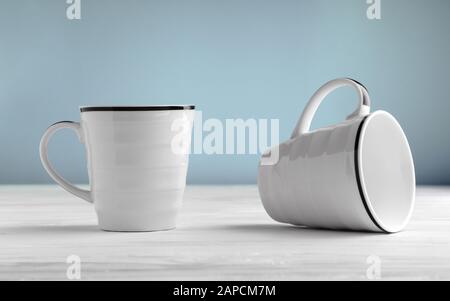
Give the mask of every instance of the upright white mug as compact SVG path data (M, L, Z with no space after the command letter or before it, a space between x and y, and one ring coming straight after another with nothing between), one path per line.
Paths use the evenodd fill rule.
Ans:
M43 135L40 145L40 155L43 166L52 178L67 191L95 205L99 226L103 230L114 231L151 231L171 229L176 226L176 218L181 205L185 187L192 127L195 106L189 105L177 105L175 106L116 106L112 107L92 106L80 107L81 122L62 121L51 125ZM49 140L54 133L63 128L73 129L86 148L90 190L83 190L69 183L55 171L48 160L47 147Z
M404 132L394 117L385 111L370 112L370 98L364 86L352 79L343 78L330 81L320 88L310 99L289 140L268 150L261 158L258 176L259 193L267 213L274 219L281 222L319 228L360 230L391 233L403 230L410 218L414 207L415 191L415 175L412 155ZM355 88L359 97L359 108L343 122L332 126L310 131L310 124L315 113L323 99L334 90L343 86L349 86Z

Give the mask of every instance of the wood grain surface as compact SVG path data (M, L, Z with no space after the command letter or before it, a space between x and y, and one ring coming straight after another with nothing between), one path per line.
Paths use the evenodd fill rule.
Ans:
M284 225L271 220L266 214L260 202L256 186L188 186L177 229L163 232L129 233L104 232L98 229L93 206L73 196L56 186L0 186L0 280L67 280L66 272L69 265L66 260L69 255L78 255L81 260L81 280L88 280L367 280L367 270L373 265L367 259L372 255L379 259L381 280L450 280L450 187L418 187L416 208L411 222L405 231L391 235L367 233L318 230Z

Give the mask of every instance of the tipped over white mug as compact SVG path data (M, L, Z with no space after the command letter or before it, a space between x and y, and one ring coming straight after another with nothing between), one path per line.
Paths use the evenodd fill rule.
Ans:
M341 78L326 83L312 96L298 122L289 140L266 151L261 158L258 175L258 188L265 210L275 221L318 228L343 229L392 233L402 230L408 222L413 211L415 195L415 176L413 160L407 139L401 127L394 117L385 111L376 111L370 114L370 98L364 86L353 79ZM331 126L310 131L310 124L315 113L323 99L334 90L344 86L351 86L358 92L359 106L344 122Z
M185 187L194 110L194 106L188 105L175 106L147 106L81 107L81 122L62 121L51 125L43 135L40 145L40 155L43 166L52 178L65 190L95 205L99 226L103 230L114 231L155 231L175 228L177 215L181 205ZM54 133L63 128L73 129L85 146L87 155L87 165L90 184L90 190L83 190L69 183L55 171L48 160L47 147L49 140Z

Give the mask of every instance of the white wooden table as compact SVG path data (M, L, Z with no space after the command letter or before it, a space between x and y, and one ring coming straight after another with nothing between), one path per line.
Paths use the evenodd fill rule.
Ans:
M370 266L366 261L371 254L380 259L381 280L419 279L450 279L450 187L418 187L416 209L411 222L404 232L390 235L305 229L276 223L265 214L255 186L191 186L187 188L184 205L177 230L141 233L116 233L99 231L96 226L96 217L92 205L78 199L55 186L0 186L0 280L66 280L67 260L68 255L77 255L81 260L81 280L303 280L316 279L345 280L350 279L365 280L367 271Z

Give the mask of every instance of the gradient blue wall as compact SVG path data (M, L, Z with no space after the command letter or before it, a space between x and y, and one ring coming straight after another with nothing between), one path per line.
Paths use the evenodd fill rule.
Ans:
M382 20L368 21L366 0L329 1L245 0L199 0L121 1L81 0L82 19L73 21L66 19L66 0L0 0L0 183L44 183L51 182L39 162L38 145L41 135L48 125L58 120L79 120L78 106L85 104L110 104L195 103L205 118L280 118L281 139L287 138L310 95L322 84L332 78L346 76L356 78L370 89L374 109L384 109L395 115L403 126L411 144L419 183L434 184L450 184L450 0L382 0ZM188 183L255 183L258 156L218 156L192 155ZM59 133L51 145L51 157L61 173L74 182L87 182L83 149L73 134ZM333 95L320 110L314 123L316 127L341 120L355 106L353 91L342 90Z

